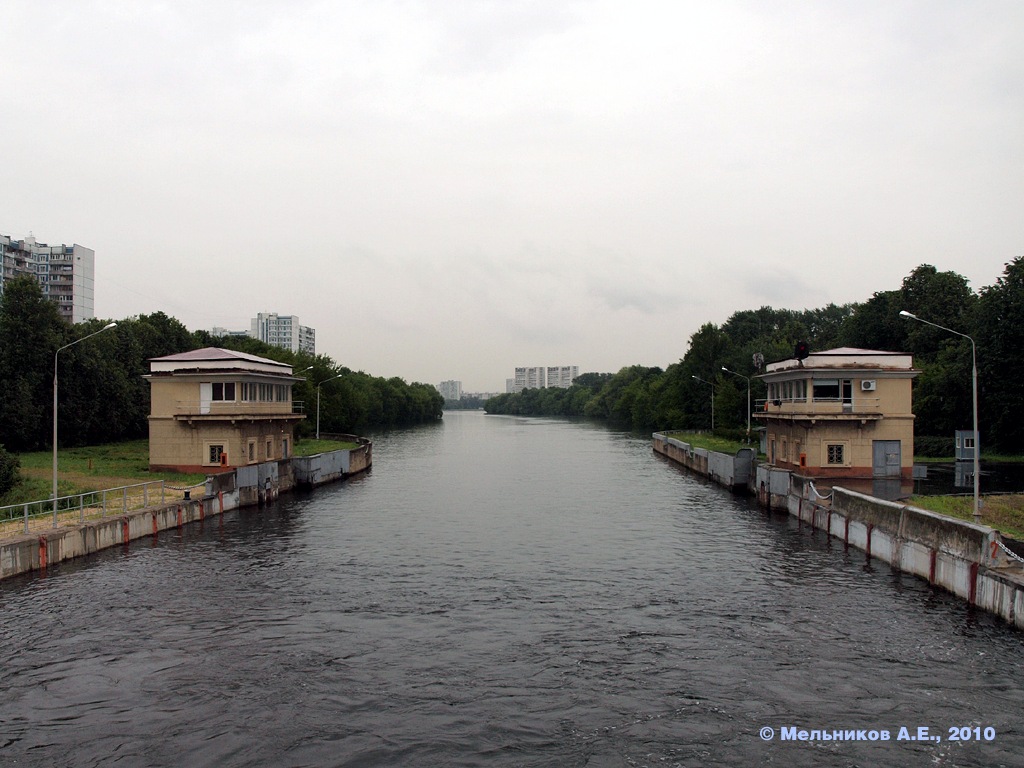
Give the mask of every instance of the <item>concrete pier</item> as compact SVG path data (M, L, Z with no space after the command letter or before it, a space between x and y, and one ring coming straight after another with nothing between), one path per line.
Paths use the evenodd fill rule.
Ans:
M969 604L988 610L1024 630L1024 567L1001 546L1010 543L995 529L942 515L897 502L890 502L837 486L826 496L818 495L812 479L754 461L746 488L741 488L725 468L713 473L711 467L727 468L739 458L695 448L657 432L653 436L654 451L726 487L755 494L761 506L788 511L802 521L900 570L917 576L966 600Z
M370 469L372 465L372 443L364 438L354 438L360 447L248 466L209 476L201 499L188 498L97 520L91 520L39 533L25 534L0 542L0 579L36 570L42 570L58 562L88 555L103 549L151 536L239 508L267 503L298 486L312 487L340 480Z

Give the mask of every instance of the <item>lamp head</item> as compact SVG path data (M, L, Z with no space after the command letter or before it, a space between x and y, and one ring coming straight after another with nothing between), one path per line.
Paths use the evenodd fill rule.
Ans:
M899 316L905 319L918 319L915 315L905 310L901 310L899 313Z

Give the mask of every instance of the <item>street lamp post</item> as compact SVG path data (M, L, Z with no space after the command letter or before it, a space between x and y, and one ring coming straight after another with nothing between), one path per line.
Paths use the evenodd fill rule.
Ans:
M317 386L317 418L316 439L320 440L320 389L323 384L334 379L338 378L344 374L338 374L320 382Z
M968 335L923 319L903 309L899 314L903 319L911 319L940 329L969 340L972 347L972 391L974 444L973 459L974 478L973 485L973 516L975 522L981 522L980 503L980 437L978 429L978 398L977 375L976 345L974 339Z
M751 382L750 378L729 369L723 366L722 370L746 380L747 386L747 437L748 443L750 437L751 415Z
M711 387L711 432L714 433L714 384L700 377L693 375L692 378L699 381L709 384Z
M53 444L52 469L53 524L56 529L58 522L58 446L58 356L61 351L117 326L117 322L111 322L102 328L70 343L62 346L57 349L54 355L53 398L53 419L52 440Z

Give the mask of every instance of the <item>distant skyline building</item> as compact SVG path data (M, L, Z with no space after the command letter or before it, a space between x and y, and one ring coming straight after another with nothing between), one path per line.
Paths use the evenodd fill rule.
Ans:
M536 389L548 387L568 388L572 382L579 374L579 366L524 367L515 367L515 376L511 379L506 379L506 392L517 393L527 389Z
M215 326L210 331L211 335L217 337L250 337L250 332L247 330L231 330L221 327Z
M293 352L304 352L315 356L315 329L301 325L297 316L265 312L252 319L249 335L271 345L287 349Z
M0 235L0 295L6 282L22 275L29 275L38 282L44 295L57 305L60 315L69 323L77 323L94 318L95 266L95 254L93 250L77 244L50 246L44 243L39 243L31 234L22 240L15 240L6 235Z
M548 387L563 388L568 388L579 374L579 367L575 366L558 366L548 367L546 374Z
M445 400L456 401L462 399L462 382L457 380L446 380L437 385L437 389Z
M545 367L516 367L512 392L520 392L526 389L533 389L544 388L546 385Z

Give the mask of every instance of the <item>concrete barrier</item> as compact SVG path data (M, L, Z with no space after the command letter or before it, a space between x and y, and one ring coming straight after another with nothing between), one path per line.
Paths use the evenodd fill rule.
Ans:
M749 488L763 507L784 509L801 520L899 570L924 579L1024 629L1024 569L1018 561L1007 556L1001 544L1011 548L994 529L903 504L885 500L837 486L828 495L819 494L812 479L754 461ZM736 475L730 475L728 455L700 450L660 433L653 434L654 450L675 462L735 490Z
M746 492L751 484L753 468L755 464L753 449L742 449L734 456L697 447L656 432L653 436L655 451L719 484L736 491Z
M952 518L908 505L882 500L840 487L834 487L825 527L819 524L820 518L812 518L817 525L853 546L901 571L915 575L964 599L969 603L994 613L1018 627L1024 627L1024 570L1000 548L1001 537L998 531L986 526ZM823 505L811 503L819 509L826 509Z
M303 463L303 456L290 459L243 467L209 476L206 481L204 496L200 499L187 498L123 514L54 529L41 534L26 534L0 542L0 579L45 568L58 562L88 555L103 549L151 536L236 509L265 503L294 488L297 483L295 465ZM323 465L349 468L331 477L338 480L370 468L372 464L372 443L363 438L359 448L320 454ZM322 477L316 485L330 481Z

